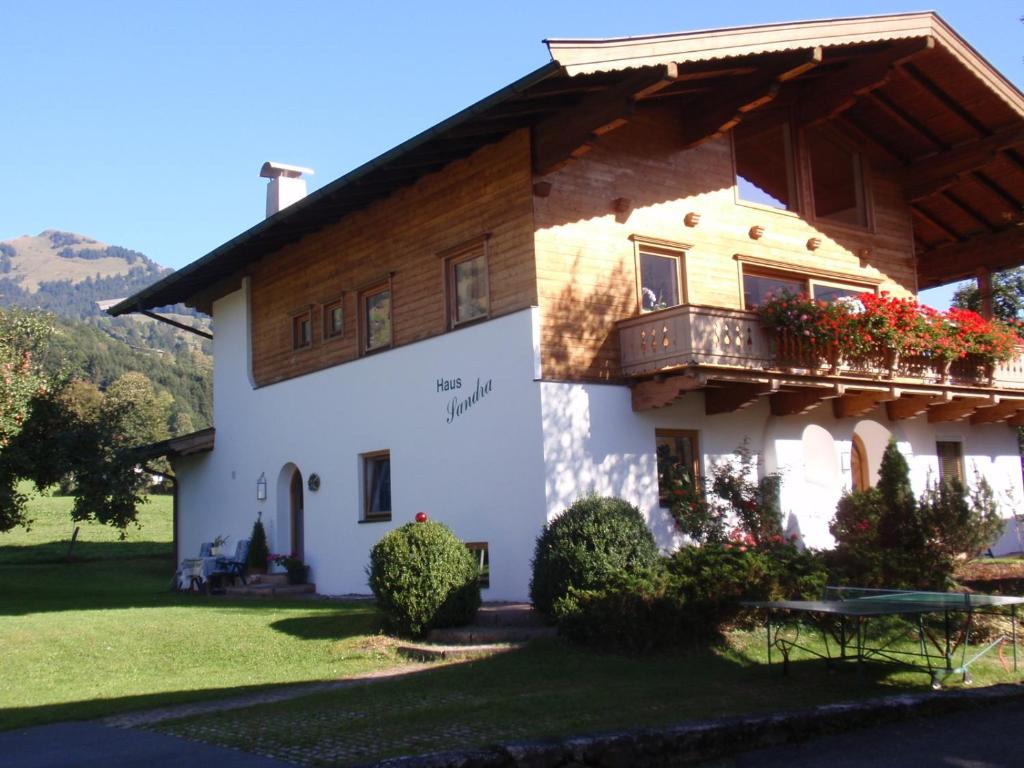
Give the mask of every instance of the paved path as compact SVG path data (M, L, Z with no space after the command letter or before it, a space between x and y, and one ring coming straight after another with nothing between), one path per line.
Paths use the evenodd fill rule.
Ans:
M1024 765L1024 701L927 718L922 718L815 739L804 743L753 751L728 759L706 762L701 768L858 768L932 768L936 766L954 768L1018 768Z
M7 768L102 768L143 766L147 768L181 768L185 766L215 766L219 768L283 768L292 764L220 747L188 741L165 735L141 730L120 730L94 721L62 723L0 733L0 761Z

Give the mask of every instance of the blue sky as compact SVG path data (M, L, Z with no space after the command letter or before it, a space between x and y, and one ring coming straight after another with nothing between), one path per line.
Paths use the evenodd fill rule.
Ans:
M922 10L928 5L900 0L877 2L635 2L479 2L396 3L238 0L155 2L0 0L0 241L56 227L141 251L162 264L180 268L261 220L266 190L257 172L265 159L313 167L313 190L549 61L544 37L607 37L825 17ZM929 3L1016 85L1024 86L1024 2L997 0Z

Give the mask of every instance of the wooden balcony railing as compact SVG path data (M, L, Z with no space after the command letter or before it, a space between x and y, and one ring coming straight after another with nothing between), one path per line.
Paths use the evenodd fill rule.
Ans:
M828 355L802 346L798 340L779 337L761 327L755 313L691 305L683 305L618 322L622 373L626 377L643 377L696 365L700 367L756 370L764 373L797 374L875 379L907 379L915 382L1024 391L1024 348L1009 362L990 366L970 357L945 365L940 361L922 356L899 359L882 349L877 356L853 360L829 359Z

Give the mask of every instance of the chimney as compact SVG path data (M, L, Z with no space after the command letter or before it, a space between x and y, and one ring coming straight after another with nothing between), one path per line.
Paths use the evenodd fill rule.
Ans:
M263 164L259 176L270 180L267 187L266 210L267 218L306 196L306 182L302 174L314 174L312 169L267 161Z

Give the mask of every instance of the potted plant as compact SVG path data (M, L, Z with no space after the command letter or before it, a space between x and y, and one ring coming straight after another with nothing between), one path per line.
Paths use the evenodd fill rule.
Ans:
M303 563L302 558L294 554L277 554L271 556L271 561L278 566L282 567L286 570L288 583L296 585L307 583L309 566Z
M213 539L211 550L211 556L218 557L222 555L224 546L230 537L223 535L219 535Z

